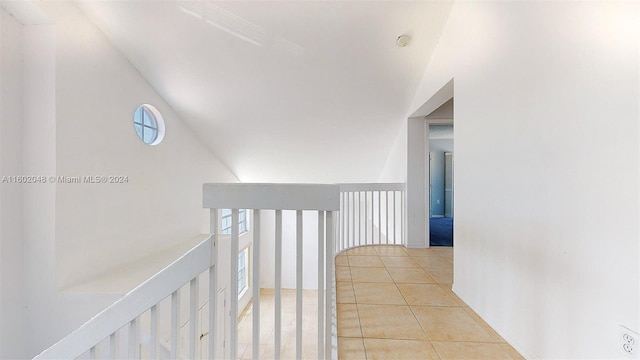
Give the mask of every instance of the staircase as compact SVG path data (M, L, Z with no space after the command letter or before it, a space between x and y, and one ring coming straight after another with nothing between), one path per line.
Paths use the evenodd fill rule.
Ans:
M337 358L334 258L339 252L358 246L376 244L404 244L404 184L353 184L331 185L296 184L204 184L203 189L203 207L210 209L211 235L159 272L141 284L72 333L40 354L34 359L147 359L197 359L214 358L237 359L238 331L237 320L243 309L239 308L238 292L238 265L241 236L239 232L240 209L247 209L252 224L251 239L241 238L250 251L248 268L251 274L252 352L254 360L259 358L261 333L274 331L274 358L279 359L281 355L283 328L294 326L295 336L295 359L302 359L303 340L317 343L317 359ZM317 322L316 339L303 339L303 290L312 286L317 290L316 310ZM260 289L263 283L272 281L274 290L274 318L267 321L260 316ZM282 289L293 288L296 293L296 315L294 324L282 323ZM220 235L220 213L222 209L231 209L231 235ZM304 267L307 262L317 262L317 269L310 271ZM270 253L274 253L273 264L261 264L262 259L270 260ZM317 276L317 281L310 281L310 276Z

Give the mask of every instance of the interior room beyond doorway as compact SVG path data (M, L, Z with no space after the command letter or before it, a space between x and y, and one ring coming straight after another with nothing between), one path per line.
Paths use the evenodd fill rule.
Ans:
M453 246L453 140L453 125L443 125L429 124L429 246Z

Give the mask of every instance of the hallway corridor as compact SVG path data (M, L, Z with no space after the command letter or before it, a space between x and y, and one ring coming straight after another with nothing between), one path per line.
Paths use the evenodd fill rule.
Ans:
M428 249L406 249L401 246L381 245L355 248L345 251L336 258L337 303L338 325L339 359L386 359L523 359L520 355L455 295L451 290L453 274L453 247L432 247Z

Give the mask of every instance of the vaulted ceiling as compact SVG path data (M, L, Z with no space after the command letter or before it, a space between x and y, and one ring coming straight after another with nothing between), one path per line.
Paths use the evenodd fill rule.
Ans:
M449 2L357 1L226 2L150 1L91 1L76 2L202 140L244 182L348 182L377 180L401 125L406 119L409 106L452 7ZM409 46L396 46L397 37L404 34L411 36Z

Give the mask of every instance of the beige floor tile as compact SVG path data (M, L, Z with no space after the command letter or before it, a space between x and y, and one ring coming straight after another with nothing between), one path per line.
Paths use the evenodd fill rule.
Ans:
M281 354L281 360L286 360L290 359L293 360L297 359L296 354L296 345L295 340L290 342L283 346ZM317 360L317 348L315 344L311 344L310 346L305 345L303 338L302 351L302 355L301 360Z
M447 259L448 260L453 261L454 248L453 247L439 246L434 246L430 248L435 253Z
M355 304L337 304L337 319L338 335L342 336L351 337L362 337L361 326L359 320L358 310Z
M410 257L386 256L381 256L380 259L386 268L415 268L419 266Z
M503 344L499 344L502 349L507 355L509 360L524 360L524 357L514 349L511 345L505 343Z
M303 297L305 304L317 304L318 295L318 291L316 290L304 290L303 293Z
M338 281L336 284L336 303L355 303L355 295L353 290L353 286L351 282L344 282Z
M317 340L312 342L308 341L303 338L303 359L318 359L318 351Z
M438 360L440 359L435 350L429 341L407 340L385 339L375 339L365 338L364 343L366 354L368 360L395 360L418 359L429 359Z
M378 256L408 256L407 252L405 251L404 246L398 245L375 245L373 246Z
M378 254L376 253L375 249L371 246L361 246L359 247L353 248L345 251L343 254L352 255L370 255L374 256Z
M252 323L250 318L246 318L239 324L237 334L238 339L238 343L251 343L252 341ZM242 352L238 351L238 354L242 354Z
M394 283L353 283L356 300L357 304L383 304L406 305L404 298Z
M427 269L427 271L431 277L435 279L439 284L444 285L451 285L453 282L453 270L451 269Z
M443 359L523 359L520 355L509 345L459 298L450 290L453 277L453 249L445 247L432 247L428 249L407 249L401 246L375 245L348 250L348 255L341 254L336 262L339 350L339 358L372 359L437 359L439 354ZM283 344L282 359L287 355L284 351L295 352L295 317L283 314L283 336L292 337L291 341ZM305 328L304 333L313 332L317 326L316 302L317 294L313 293L309 304L305 301L305 312L304 325L314 325ZM303 359L317 357L317 344L303 344ZM273 291L261 293L261 304L264 299L273 306ZM282 307L291 306L295 314L295 291L292 298L286 297ZM313 317L307 316L306 311L314 311ZM429 338L435 344L429 349Z
M451 290L451 285L449 284L444 284L446 285L441 285L441 288L458 303L458 305L465 307L469 306Z
M385 268L381 267L351 267L351 276L353 282L388 282L392 284L393 280Z
M499 344L491 343L467 342L443 342L435 341L432 343L442 360L465 360L469 359L480 360L488 360L511 359L509 354L506 353Z
M335 275L336 277L336 281L351 281L350 269L349 267L341 266L336 266L336 271Z
M341 360L366 360L365 351L362 338L354 338L338 337L338 358Z
M430 283L437 284L436 280L431 277L424 269L418 268L386 268L392 278L396 283Z
M459 306L459 304L451 297L437 284L397 284L400 291L409 305L443 306Z
M493 342L505 342L503 338L492 328L478 315L471 309L470 308L465 306L463 308L480 326L484 328L491 337Z
M379 260L378 256L370 256L366 255L362 256L352 256L348 256L349 265L352 267L358 266L369 267L384 267L383 263Z
M266 346L265 347L261 354L260 359L269 360L274 359L274 345L272 344L270 344Z
M492 337L488 334L486 330L475 321L465 310L460 307L436 307L412 306L411 308L429 337L433 341L466 341L489 342L493 341Z
M265 308L261 300L260 338L259 340L260 344L266 344L273 341L273 309ZM247 313L239 323L237 337L238 335L238 342L241 343L251 344L252 342L253 332L252 313ZM241 355L241 352L237 353Z
M261 301L264 297L269 296L274 296L275 292L275 289L271 288L262 288L260 289Z
M414 261L420 266L427 269L452 269L452 263L439 256L425 256L421 257L413 257Z
M346 255L337 255L335 259L335 265L338 266L349 266L348 261L348 256Z
M241 356L241 359L245 360L246 359L252 359L253 349L252 345L248 343L244 351ZM267 347L273 347L273 345L265 344L261 344L259 350L259 354L262 354L265 350L266 352ZM240 355L240 352L237 353Z
M384 305L375 305L357 304L361 324L363 337L372 338L379 338L417 340L425 340L426 337L422 329L408 306Z
M437 255L433 250L433 248L406 248L405 251L407 254L413 257L418 256L430 256Z
M236 355L237 353L238 358L242 359L243 357L244 359L244 354L246 351L246 349L251 347L251 345L246 343L240 343L239 341L238 345Z

